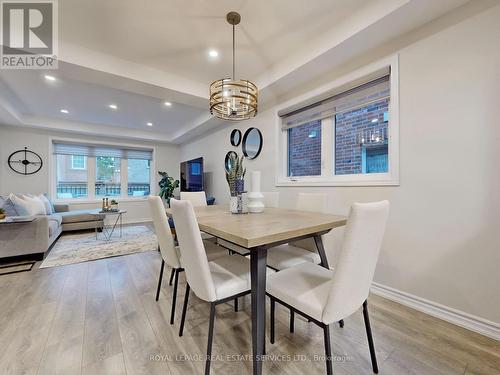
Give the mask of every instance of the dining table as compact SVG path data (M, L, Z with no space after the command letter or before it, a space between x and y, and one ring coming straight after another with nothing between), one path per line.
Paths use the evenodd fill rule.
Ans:
M261 375L265 344L265 307L266 285L266 262L268 249L290 242L313 238L323 267L330 268L322 241L322 236L337 227L344 226L347 220L345 216L280 208L265 208L262 213L234 214L228 211L230 207L223 205L193 207L200 231L248 249L250 256L251 294L252 348L253 375ZM167 208L167 216L172 217L172 210Z

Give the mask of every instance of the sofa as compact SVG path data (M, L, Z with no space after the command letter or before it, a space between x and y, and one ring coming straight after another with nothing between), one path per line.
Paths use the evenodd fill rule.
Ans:
M33 221L29 222L20 222L0 223L0 258L15 257L32 257L36 259L43 259L45 254L58 238L62 232L87 229L102 228L105 216L99 213L99 209L91 210L79 210L69 211L69 204L53 204L54 213L49 215L39 215L35 216ZM7 211L7 218L16 216L16 212L8 204L8 198L0 196L0 207Z

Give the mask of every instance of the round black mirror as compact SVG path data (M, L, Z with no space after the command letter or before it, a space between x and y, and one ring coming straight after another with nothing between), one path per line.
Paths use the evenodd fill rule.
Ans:
M231 159L237 159L237 153L233 151L231 151L227 153L225 157L225 167L226 171L231 169L233 167L231 163Z
M241 131L238 129L233 129L230 136L230 141L232 146L239 146L239 145L241 141Z
M251 127L245 133L243 137L242 144L243 154L249 159L253 159L257 158L261 151L262 150L263 140L261 132L256 128Z

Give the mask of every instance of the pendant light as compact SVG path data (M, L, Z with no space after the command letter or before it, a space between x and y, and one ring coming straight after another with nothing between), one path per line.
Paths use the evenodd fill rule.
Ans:
M232 26L233 32L232 37L233 63L232 78L225 78L214 81L210 86L210 113L221 119L235 121L246 120L256 116L258 105L258 89L256 85L248 80L237 80L235 74L235 26L239 24L241 20L241 16L236 12L229 12L226 17L228 23Z

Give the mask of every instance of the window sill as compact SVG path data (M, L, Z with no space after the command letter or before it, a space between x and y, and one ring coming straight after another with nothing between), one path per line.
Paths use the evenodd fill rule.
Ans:
M288 178L281 178L276 181L275 186L278 187L328 187L353 187L357 186L361 187L366 186L399 186L400 184L398 179L383 178L383 179L372 176L367 176L367 178L361 178L357 180L349 179L340 179L316 178L312 177L304 178L297 178L295 181Z
M81 198L83 199L59 199L53 200L53 203L58 204L81 205L87 204L102 203L102 198L94 199L87 199ZM110 199L115 199L118 203L125 202L142 202L146 201L148 197L144 196L145 197L128 197L124 198L118 197L119 198L114 197Z

